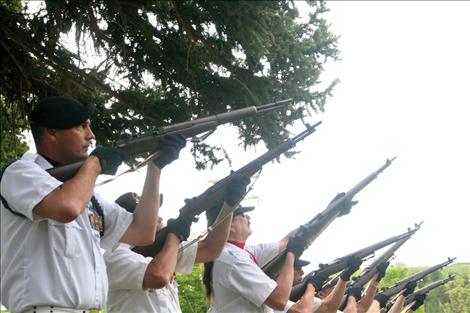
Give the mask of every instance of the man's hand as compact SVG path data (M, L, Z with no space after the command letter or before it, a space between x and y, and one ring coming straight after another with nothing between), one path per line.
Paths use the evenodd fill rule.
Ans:
M387 267L388 269L389 263L390 262L382 262L384 263L380 263L377 267L377 275L376 280L377 284L385 275Z
M348 294L352 296L358 301L361 299L362 295L362 288L358 287L352 287L348 289Z
M192 222L192 220L186 218L182 218L181 216L175 219L169 219L167 223L167 232L175 234L181 242L187 240L190 234L190 230Z
M305 249L306 245L306 244L303 240L295 239L295 237L290 237L287 244L286 249L287 252L292 252L295 256L296 261L300 256L301 256Z
M424 301L426 297L426 294L417 294L415 297L414 304L409 308L413 311L416 311L420 306L424 304Z
M313 276L308 276L306 280L307 284L309 283L313 285L315 287L315 291L318 292L322 289L327 278L323 276L319 275L311 275Z
M350 278L353 273L357 271L362 263L362 259L357 256L352 256L348 258L346 262L348 267L342 272L341 276L340 276L342 280L347 282Z
M417 283L414 281L409 281L405 286L405 292L404 290L403 294L405 297L409 295L414 292L414 290L416 287Z
M231 181L227 184L226 191L224 196L224 200L228 205L232 207L239 203L242 200L246 193L246 189L250 182L250 178L248 178L240 174L236 174Z
M379 293L373 298L379 302L381 308L384 308L386 305L388 301L388 297L382 293Z
M352 207L358 203L358 201L353 201L349 199L345 199L341 205L341 211L339 215L340 216L345 215L349 213ZM342 192L340 193L339 193L331 200L329 204L331 204L346 195L346 193Z
M99 160L101 168L101 174L114 175L118 168L121 163L129 159L129 157L122 152L118 150L111 148L102 147L98 146L91 152L90 156L96 156Z
M175 160L179 158L179 154L182 148L184 148L186 144L186 140L183 136L179 135L165 135L160 139L159 143L159 147L160 155L153 161L155 165L161 169Z

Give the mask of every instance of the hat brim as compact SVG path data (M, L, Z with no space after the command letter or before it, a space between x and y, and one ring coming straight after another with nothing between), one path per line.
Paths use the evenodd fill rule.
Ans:
M239 206L234 212L234 216L246 213L247 212L253 211L256 208L253 206L246 206L248 207Z
M311 262L305 260L297 259L294 264L294 268L301 268L310 264Z

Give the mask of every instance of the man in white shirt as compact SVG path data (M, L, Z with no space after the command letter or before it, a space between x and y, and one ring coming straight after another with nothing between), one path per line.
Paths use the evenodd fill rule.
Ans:
M143 312L176 313L181 311L178 299L178 293L177 284L174 278L174 272L190 273L194 264L212 261L219 255L227 239L231 220L234 208L246 193L246 187L249 183L249 179L236 175L228 184L222 208L217 218L216 225L203 240L193 244L186 242L180 242L179 238L185 241L189 233L190 224L181 224L175 227L174 220L170 220L166 228L167 236L165 243L160 251L152 258L143 256L131 250L129 246L120 245L116 250L105 252L105 258L110 284L110 289L107 310L111 313ZM132 212L134 206L131 201L126 201L130 206L122 205ZM123 202L122 198L116 201ZM178 248L183 251L178 253Z
M260 312L269 312L273 309L289 312L312 312L313 288L309 283L305 293L299 302L287 307L293 280L293 267L295 259L299 257L306 243L300 243L289 239L296 231L291 232L281 240L277 242L252 246L245 246L246 241L251 234L250 219L245 213L254 209L254 207L240 207L235 211L231 221L229 237L220 256L212 263L206 264L203 281L206 288L206 293L211 302L209 312L237 313ZM285 249L287 251L286 260L276 280L269 278L260 268ZM214 213L209 209L206 213L209 226L213 220Z
M95 312L105 306L108 289L108 282L101 249L111 249L118 241L141 246L153 242L157 225L160 171L167 164L178 158L179 151L185 146L185 140L181 137L168 137L162 141L160 156L148 165L141 201L134 214L130 214L116 204L107 202L93 191L98 174L114 174L126 156L113 149L98 147L88 156L88 148L95 137L90 127L90 117L94 107L68 97L50 97L38 102L34 107L30 117L31 127L36 146L37 154L27 153L4 169L1 178L1 300L11 313L28 312ZM73 177L62 182L51 176L46 170L56 166L67 165L83 160L83 164Z

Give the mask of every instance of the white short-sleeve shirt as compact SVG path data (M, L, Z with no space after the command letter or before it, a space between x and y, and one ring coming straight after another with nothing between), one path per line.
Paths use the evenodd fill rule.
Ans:
M271 312L272 310L263 304L278 284L266 275L252 259L248 252L230 243L226 243L220 255L214 262L212 273L211 307L209 313L228 313ZM260 266L264 264L279 253L279 242L247 247L245 248L253 253Z
M171 313L176 313L181 312L178 296L178 286L175 279L163 288L159 289L143 289L143 282L146 269L153 258L149 257L145 257L130 250L130 246L125 244L120 244L115 250L105 252L104 256L107 267L110 288L108 298L107 311L111 313L148 312ZM186 246L185 241L179 246L185 246L183 252L178 254L176 266L176 272L185 273L191 273L196 257L198 244L193 244Z
M80 216L70 223L62 223L35 215L32 210L44 197L63 183L48 174L45 170L52 167L44 158L37 154L26 153L22 158L9 166L5 171L2 179L0 192L12 210L24 216L17 216L11 212L1 203L1 302L12 312L20 312L37 305L52 305L60 307L89 309L103 307L106 302L108 287L106 269L100 248L107 249L115 245L127 229L132 220L132 215L116 204L112 204L95 195L103 211L105 228L104 235L101 239L99 231L92 229L89 217L93 212L91 204L84 210Z

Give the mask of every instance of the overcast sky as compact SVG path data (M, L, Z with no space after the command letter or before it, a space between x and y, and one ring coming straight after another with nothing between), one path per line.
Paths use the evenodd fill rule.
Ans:
M350 2L328 2L331 11L328 16L332 31L340 37L341 60L328 67L322 80L327 81L337 78L341 80L327 104L325 112L312 117L311 122L322 120L317 132L298 144L297 149L303 152L294 159L282 158L281 162L266 165L250 196L259 197L246 202L258 206L251 215L253 232L250 243L264 242L280 239L285 233L310 219L323 210L336 193L346 191L383 164L388 157L398 157L390 167L355 198L360 202L349 215L337 218L304 254L303 258L313 262L308 269L388 237L404 232L416 222L424 221L421 230L397 252L395 262L403 262L409 265L431 265L442 262L448 257L458 257L457 262L470 262L470 218L468 196L470 169L470 157L468 137L470 133L469 113L470 37L470 2L418 2L384 1ZM166 198L160 214L165 218L176 216L184 198L195 197L211 185L210 180L223 178L230 170L226 163L210 171L196 172L188 147L182 153L180 160L165 168L161 185ZM236 133L230 128L222 128L210 137L210 142L222 144L232 155L233 169L237 169L266 150L262 147L245 152L236 145ZM110 201L125 191L140 191L144 174L131 174L98 189ZM206 222L203 218L193 229L193 233L203 230ZM300 126L292 131L301 132Z

